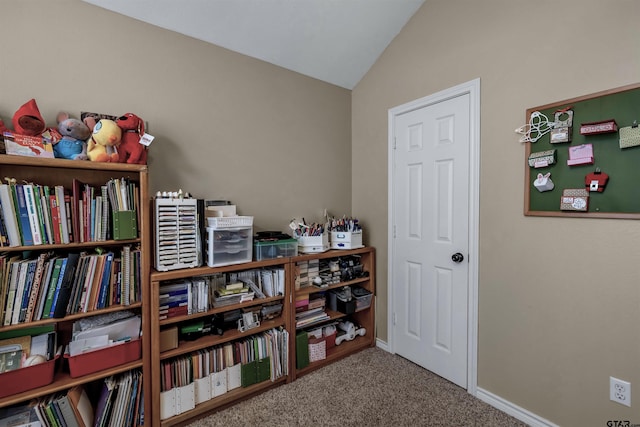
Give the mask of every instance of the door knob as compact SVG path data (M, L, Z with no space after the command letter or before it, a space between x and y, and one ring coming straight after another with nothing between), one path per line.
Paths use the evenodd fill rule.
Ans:
M459 252L452 255L451 258L453 262L458 263L462 262L464 260L464 256L460 253Z

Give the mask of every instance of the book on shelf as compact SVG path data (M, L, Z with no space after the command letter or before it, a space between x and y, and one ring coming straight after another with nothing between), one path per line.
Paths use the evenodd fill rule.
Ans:
M60 208L58 204L58 198L55 194L51 194L48 196L49 202L49 208L51 216L51 225L53 237L53 242L56 244L60 244L64 243L62 236L62 229L60 213Z
M43 226L45 231L46 239L47 244L56 244L54 237L51 214L49 196L50 198L50 190L49 186L36 185L36 190L39 195L38 200L39 204L38 208L41 215L43 219Z
M91 282L88 286L87 294L86 295L82 302L81 311L85 312L97 309L97 303L103 281L105 274L105 265L108 255L107 253L103 254L96 254L92 256L95 258L95 266L90 278Z
M108 296L110 291L112 272L114 268L114 252L108 252L105 257L104 262L104 267L100 284L99 292L95 306L96 309L104 308L108 306Z
M23 188L26 206L29 217L30 226L34 245L40 245L46 242L46 236L44 236L43 221L41 214L38 210L39 203L39 199L34 188L34 184L24 184Z
M39 299L43 293L43 284L46 278L46 274L48 265L48 261L53 254L50 252L43 252L37 257L35 273L28 304L25 319L28 322L33 321L37 311Z
M8 302L7 311L5 321L5 325L11 325L19 323L19 319L22 302L28 270L29 268L28 264L29 260L20 260L15 267L16 269L14 278L13 276L11 281L15 280L14 292L13 296L9 296L10 300Z
M60 416L62 419L62 425L69 427L80 427L80 426L71 405L71 402L67 393L63 392L57 395L56 399L56 403L60 411Z
M76 271L74 273L70 287L71 291L64 314L72 314L78 312L79 301L85 288L85 283L89 268L90 262L90 256L85 251L79 254Z
M6 326L11 325L18 284L19 269L23 260L17 259L9 265L9 274L8 281L6 285L7 293L5 306L4 311L4 316L3 325Z
M22 243L25 246L30 246L34 244L34 241L31 229L31 224L27 207L23 185L19 184L15 184L11 186L14 193L15 206L17 207L17 214Z
M43 273L43 277L42 282L40 286L40 290L36 307L35 307L32 320L38 320L42 319L42 315L46 301L53 271L57 257L54 256L49 258L46 263L45 271Z
M10 246L17 246L21 245L21 240L15 206L10 187L8 184L0 184L0 203L6 228Z
M4 214L1 208L0 209L0 247L6 247L10 246L9 242L8 233L6 227L6 225L4 219ZM1 206L1 201L0 203L0 208Z
M50 281L48 287L46 301L45 301L41 318L45 319L53 317L53 309L57 294L59 290L61 282L65 269L67 261L67 257L58 257L55 261Z
M28 259L27 262L27 272L24 281L24 288L22 292L20 310L18 314L18 319L16 323L20 323L25 322L27 312L31 294L35 276L38 260L36 259Z
M54 191L56 198L56 204L59 210L60 231L61 235L61 243L66 244L72 242L71 237L72 231L69 226L70 220L69 214L71 214L67 209L67 204L66 199L69 197L64 187L60 185L54 187Z
M62 264L60 268L60 273L53 288L53 297L51 303L49 307L49 313L47 317L50 318L54 317L55 312L58 305L58 301L60 297L60 289L62 289L62 284L67 273L67 264L69 261L69 257L62 257Z

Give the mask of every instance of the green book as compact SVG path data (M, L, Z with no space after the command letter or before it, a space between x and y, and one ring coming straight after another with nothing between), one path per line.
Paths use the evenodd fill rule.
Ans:
M38 217L39 221L39 226L42 238L42 244L50 244L48 232L46 228L44 214L42 208L41 196L41 192L43 192L42 187L38 185L34 185L33 188L34 198L34 202Z
M301 369L309 365L308 333L304 331L299 331L296 336L296 368Z
M257 383L261 382L271 379L271 366L269 356L264 358L257 361Z
M60 427L60 425L57 421L52 405L53 398L53 394L47 398L47 400L44 404L45 414L49 422L52 427Z
M243 365L241 365L241 387L247 387L257 383L257 362L253 361Z
M47 297L43 310L42 319L50 318L50 314L57 285L62 265L64 258L57 258L55 262L53 270L50 281L48 286Z

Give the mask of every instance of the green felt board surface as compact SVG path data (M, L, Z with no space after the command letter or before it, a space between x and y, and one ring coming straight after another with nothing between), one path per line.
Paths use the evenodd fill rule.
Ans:
M607 213L640 214L640 147L620 149L618 132L594 135L580 135L580 124L615 119L618 129L627 126L631 126L636 119L640 124L640 87L608 94L565 104L558 104L551 108L539 110L553 122L557 110L573 105L573 125L571 142L550 144L550 134L546 134L535 143L529 143L531 153L553 149L556 149L556 163L547 167L537 169L525 164L528 171L529 192L528 209L526 205L524 210L533 215L548 212L566 214L560 208L560 199L564 188L585 188L585 176L598 168L610 177L603 193L589 192L588 213L606 214ZM569 147L589 143L593 145L594 165L567 166ZM538 173L545 174L549 172L555 186L553 190L540 193L533 185Z

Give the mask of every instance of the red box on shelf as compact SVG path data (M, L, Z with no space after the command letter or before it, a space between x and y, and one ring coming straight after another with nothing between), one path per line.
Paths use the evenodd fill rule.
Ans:
M69 365L70 376L74 378L86 375L137 360L141 357L141 339L136 339L127 343L116 345L86 353L81 354L74 356L65 355Z
M0 374L0 383L2 386L0 389L0 398L2 398L36 388L48 385L53 382L56 361L58 360L59 356L51 360L43 363L7 372Z

